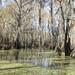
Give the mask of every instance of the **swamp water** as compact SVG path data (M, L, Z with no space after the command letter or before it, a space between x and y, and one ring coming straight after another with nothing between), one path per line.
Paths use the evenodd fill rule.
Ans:
M0 68L0 75L75 75L75 59L70 57L65 57L63 52L62 56L58 56L56 52L50 51L40 51L42 52L38 51L29 51L25 52L25 53L21 55L21 52L19 58L19 60L20 58L19 63L21 63L22 67L18 67L17 69L16 67L14 68L1 70ZM7 64L5 65L9 67L9 64Z
M31 64L35 66L34 68L34 70L33 67L30 67L30 69L33 69L32 71L32 74L30 75L75 75L75 59L70 57L65 57L63 53L62 56L58 56L55 52L48 52L44 51L46 52L37 52L31 53L31 54L26 56L24 60L26 61L24 62ZM39 70L38 68L39 66ZM36 72L35 70L36 68Z

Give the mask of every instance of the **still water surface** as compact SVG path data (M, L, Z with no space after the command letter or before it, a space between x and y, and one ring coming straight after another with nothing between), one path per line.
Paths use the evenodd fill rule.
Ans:
M35 53L31 53L25 56L25 59L24 57L25 62L31 64L35 65L37 66L33 69L37 69L35 68L40 67L40 71L39 72L41 72L37 74L40 75L75 75L75 59L70 57L65 57L63 53L62 56L58 56L55 52L33 52ZM32 71L32 75L34 75L35 72L36 74L37 75L36 71ZM38 68L37 71L38 72Z

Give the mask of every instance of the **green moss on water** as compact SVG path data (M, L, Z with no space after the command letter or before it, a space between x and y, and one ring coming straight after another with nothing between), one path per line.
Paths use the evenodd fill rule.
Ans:
M0 62L0 75L75 75L75 71L74 70L75 68L72 66L66 67L59 69L54 69L46 68L35 65L34 65L27 63L14 63L6 62L5 64L5 61L2 65ZM8 64L7 65L7 63L8 63ZM70 69L70 67L71 67L71 68ZM72 70L72 68L73 68L73 69Z

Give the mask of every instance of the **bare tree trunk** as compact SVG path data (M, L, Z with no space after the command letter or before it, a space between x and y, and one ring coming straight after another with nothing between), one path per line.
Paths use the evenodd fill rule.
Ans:
M66 21L65 25L66 24L65 37L64 44L65 56L70 56L71 50L70 45L70 41L69 32L69 28L67 19L64 20L66 20L65 23Z
M41 46L42 42L41 33L41 1L40 3L39 6L40 4L39 11L39 49L41 52Z
M17 50L16 51L15 60L18 60L19 58L19 54L21 46L20 45L20 36L19 32L18 32L16 40L16 48Z

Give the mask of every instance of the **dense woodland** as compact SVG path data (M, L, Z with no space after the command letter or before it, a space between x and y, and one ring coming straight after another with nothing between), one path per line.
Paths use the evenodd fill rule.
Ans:
M56 51L60 56L62 51L66 52L65 53L65 56L71 56L74 51L75 45L75 39L74 41L75 33L74 35L75 29L75 0L13 0L8 4L4 6L2 6L2 0L0 0L0 49L8 50L11 49L17 49L19 53L19 49L28 49L26 48L32 49L32 48L41 50L42 49L51 49Z

